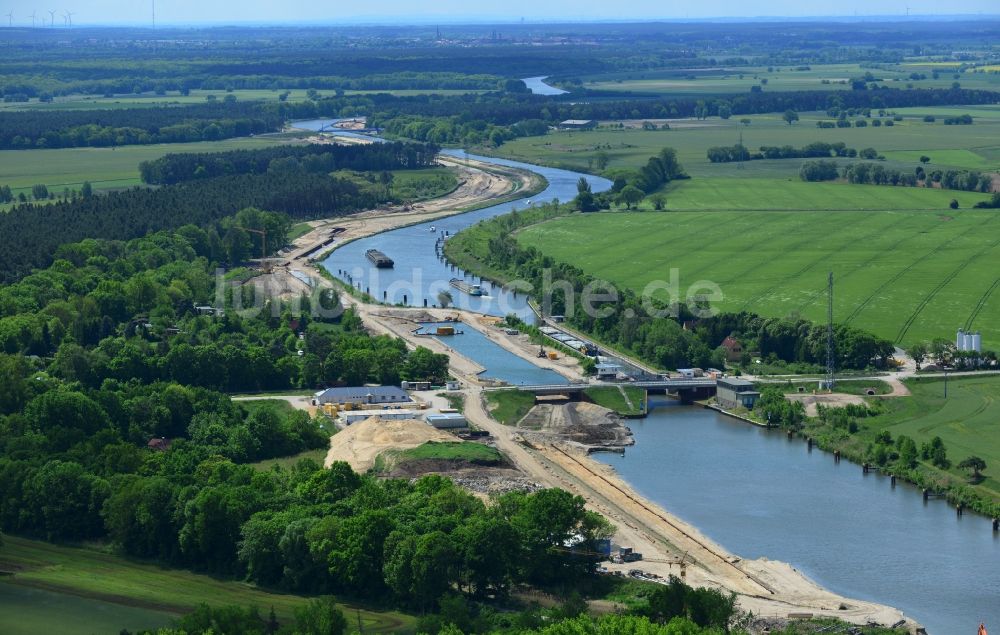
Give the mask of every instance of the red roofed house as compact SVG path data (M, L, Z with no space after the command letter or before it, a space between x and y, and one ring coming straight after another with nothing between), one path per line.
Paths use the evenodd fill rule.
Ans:
M729 335L722 341L721 346L726 349L726 359L730 362L738 362L742 359L743 353L743 348L741 342L732 335Z

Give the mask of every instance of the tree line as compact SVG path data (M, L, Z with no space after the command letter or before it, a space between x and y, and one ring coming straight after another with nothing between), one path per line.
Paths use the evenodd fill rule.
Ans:
M19 111L7 110L0 112L0 149L60 148L89 146L102 147L137 144L168 143L213 140L278 131L284 122L278 111L263 108L257 102L232 102L228 103L208 103L199 105L95 110L31 110Z
M858 162L843 167L842 177L850 183L863 184L905 186L914 187L922 184L925 188L937 185L943 189L947 189L986 193L992 191L993 180L991 175L972 170L935 170L928 172L922 167L918 167L913 173L905 172L876 163L866 162Z
M758 152L752 153L742 144L712 147L707 150L707 158L714 163L721 163L753 160L803 158L855 157L860 154L856 149L847 147L845 143L841 142L830 143L817 141L797 149L791 145L779 146L761 146ZM877 152L871 147L862 151L862 155L873 154L877 156Z
M355 171L381 171L403 169L420 169L433 166L439 149L436 145L394 142L379 144L281 146L210 153L171 153L157 159L140 163L139 170L144 184L169 185L185 181L237 174L262 174L269 171L292 172L327 173L343 169Z

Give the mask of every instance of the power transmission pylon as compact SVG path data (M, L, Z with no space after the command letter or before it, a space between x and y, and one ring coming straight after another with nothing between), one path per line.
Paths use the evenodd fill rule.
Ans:
M834 281L832 270L828 278L828 296L827 319L827 343L826 378L827 388L832 392L834 388L834 376L835 368L833 318L833 303Z

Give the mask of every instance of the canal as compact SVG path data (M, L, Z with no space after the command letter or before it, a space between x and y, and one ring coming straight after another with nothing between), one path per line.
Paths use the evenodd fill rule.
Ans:
M449 283L454 277L478 284L478 279L446 263L435 248L439 238L453 235L479 221L525 208L529 203L523 199L385 232L348 243L336 249L321 263L331 274L384 302L416 306L434 306L439 303L438 296L445 291L451 294L455 307L495 316L505 316L512 313L529 320L533 314L523 293L516 294L488 284L483 285L484 296L472 296L457 289ZM567 202L577 195L577 183L580 177L586 178L595 193L611 188L611 182L599 177L496 158L467 155L460 150L445 149L441 153L460 159L466 158L532 171L546 178L549 186L533 200L549 202L555 199ZM364 255L370 249L378 249L395 261L392 269L375 268ZM295 122L296 127L314 130L328 127L334 120Z
M901 483L892 488L889 477L863 473L861 467L848 461L835 463L831 455L815 449L810 453L802 440L790 440L780 431L762 429L697 406L684 406L672 400L652 398L650 417L630 422L636 443L623 455L593 455L616 469L637 491L692 524L728 550L745 558L765 557L788 562L820 584L840 594L894 606L926 626L932 635L974 632L980 621L1000 627L1000 538L992 532L989 520L971 513L958 518L954 509L941 499L924 502L917 489Z
M447 322L422 324L421 333L434 333L438 326L454 327L458 332L453 336L433 336L458 353L486 368L480 377L501 380L513 385L564 384L568 382L563 376L554 371L542 368L508 351L473 327L460 323Z
M807 452L805 444L698 407L653 399L651 416L630 423L637 443L623 455L596 455L612 466L643 495L681 517L732 552L748 558L766 557L788 562L821 585L843 595L895 606L926 626L931 635L973 632L980 621L1000 628L1000 537L991 531L989 520L974 514L956 517L955 510L939 499L925 503L915 489L902 483L892 489L886 476L862 474L861 466L845 461L835 465L831 456L817 450ZM448 288L447 280L457 274L434 253L435 236L443 230L452 235L482 219L498 215L525 204L509 203L364 238L337 249L323 264L335 275L346 270L381 299L383 289L391 301L420 306L424 298L436 305L436 288ZM498 353L508 353L470 328L447 343L454 349L488 369L485 375L507 380L527 371L503 366ZM597 192L611 187L609 181L573 172L484 157L471 158L544 174L550 185L536 200L568 200L576 196L576 181L584 175ZM487 297L474 298L455 292L456 304L494 315L529 314L524 296L513 297L487 287ZM385 272L366 265L365 250L377 247L396 259L396 269ZM314 130L331 121L309 122ZM461 151L444 151L458 157Z

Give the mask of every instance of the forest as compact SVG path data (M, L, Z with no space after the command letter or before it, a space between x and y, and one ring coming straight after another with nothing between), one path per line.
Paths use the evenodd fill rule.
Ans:
M257 583L300 593L339 593L370 600L392 597L403 606L427 610L453 588L479 598L506 594L513 584L568 585L593 573L593 558L550 549L579 534L589 542L609 536L610 528L601 517L584 509L583 500L558 490L505 495L490 507L437 475L414 482L383 480L356 474L344 463L326 469L307 459L288 470L258 471L249 462L326 445L327 434L304 414L249 409L219 392L410 380L441 382L447 375L448 357L419 348L410 352L400 339L368 335L352 311L316 319L305 297L297 307L273 306L247 318L228 308L222 316L197 313L193 306L212 300L215 264L206 232L189 225L176 233L162 232L123 243L98 239L64 247L65 259L0 291L0 370L5 378L0 394L0 526L4 531L56 541L108 539L128 555L217 574L244 576ZM168 447L148 445L150 439L170 439ZM308 355L297 355L301 341Z
M12 281L28 273L32 268L46 266L62 244L89 238L125 240L163 229L176 228L186 224L206 226L247 207L282 212L296 219L340 216L391 200L391 192L383 185L360 186L356 180L329 176L326 172L309 171L313 165L308 159L299 164L296 155L312 158L320 169L336 155L358 165L379 166L378 170L423 168L433 163L432 147L421 145L391 144L388 150L371 144L349 151L332 150L323 145L324 152L284 148L261 151L269 159L268 170L260 173L238 173L193 180L155 189L136 188L99 195L77 196L69 200L43 204L21 203L5 214L0 214L0 234L20 238L0 244L0 281ZM237 263L248 255L244 250L229 252L228 262ZM163 165L180 170L186 159L165 159ZM272 248L281 248L284 243L272 242ZM150 166L146 171L151 175L158 169ZM221 239L231 245L232 241L223 235Z
M191 180L238 174L262 174L269 171L288 172L328 173L339 170L349 170L363 172L403 169L420 169L432 166L439 149L436 145L394 142L378 144L280 146L250 150L239 150L217 153L176 153L166 155L159 159L141 163L139 167L142 180L146 184L168 185Z

